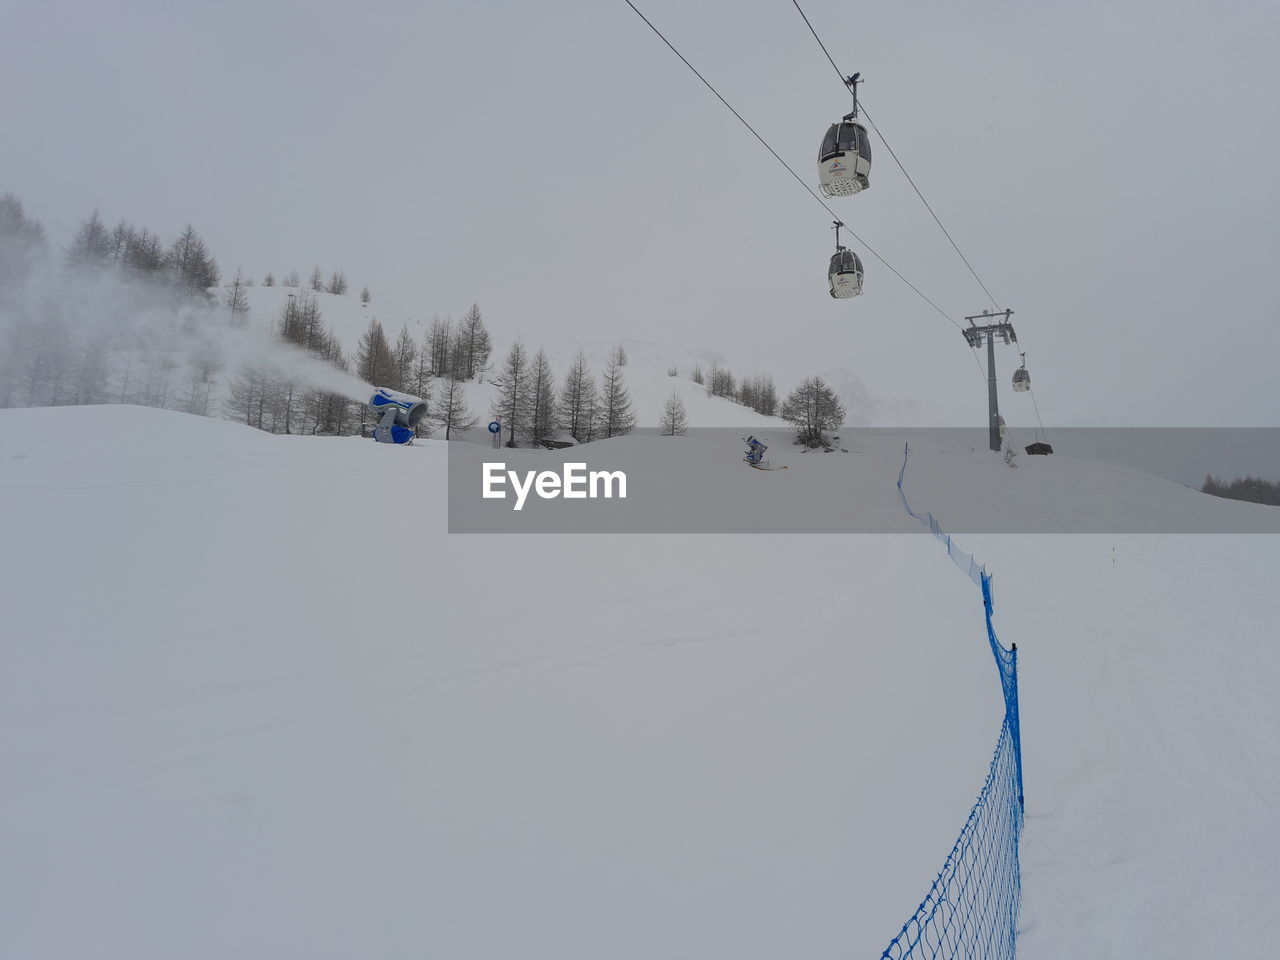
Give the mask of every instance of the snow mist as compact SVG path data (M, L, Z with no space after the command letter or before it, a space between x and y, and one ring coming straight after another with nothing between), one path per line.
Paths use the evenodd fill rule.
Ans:
M18 282L0 290L0 407L132 402L209 414L219 411L219 387L250 367L272 379L366 403L376 388L303 348L281 340L272 332L276 317L252 318L163 282L129 275L116 267L78 268L58 263L52 255L40 255Z

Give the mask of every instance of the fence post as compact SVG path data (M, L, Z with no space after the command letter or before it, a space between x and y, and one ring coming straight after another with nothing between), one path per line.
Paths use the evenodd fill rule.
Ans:
M1020 808L1025 809L1021 750L1017 661L1018 655L1016 643L1012 643L1010 653L1010 679L1009 688L1006 694L1006 716L1009 723L1016 768L1017 786L1017 794Z

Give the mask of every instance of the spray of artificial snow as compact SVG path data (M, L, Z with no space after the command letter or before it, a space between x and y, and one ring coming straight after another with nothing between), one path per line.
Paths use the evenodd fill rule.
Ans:
M121 375L113 371L113 385L101 399L87 401L70 396L73 390L41 387L42 380L59 377L70 382L90 356L106 357L113 370L126 364L157 365L194 376L214 370L224 383L249 366L267 370L272 378L366 403L376 388L302 348L279 339L271 330L275 318L259 317L237 323L229 308L111 268L89 270L69 268L48 255L38 258L20 284L0 291L0 407L112 400L124 392L113 386Z

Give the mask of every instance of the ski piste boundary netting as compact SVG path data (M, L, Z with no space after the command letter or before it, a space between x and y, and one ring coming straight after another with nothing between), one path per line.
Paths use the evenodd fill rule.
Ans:
M1017 925L1021 898L1019 844L1023 825L1024 807L1017 682L1017 644L1007 649L1000 643L993 628L992 576L967 553L956 546L930 512L922 516L912 510L902 487L910 449L906 444L898 482L899 497L908 514L929 528L934 537L945 544L949 558L981 588L988 641L999 672L1005 709L1001 730L985 783L939 873L921 904L881 955L892 960L995 960L1015 957Z
M940 525L931 512L921 515L913 511L905 495L903 485L909 454L909 443L904 448L904 457L897 484L900 500L907 513L919 522L928 527L933 536L946 546L949 558L981 589L985 579L990 584L991 578L984 565L980 565L972 555L958 547Z

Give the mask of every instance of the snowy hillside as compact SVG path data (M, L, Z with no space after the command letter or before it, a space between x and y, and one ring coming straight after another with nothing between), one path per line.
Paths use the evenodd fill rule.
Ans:
M686 407L690 427L783 428L781 420L761 416L745 406L707 395L707 390L689 379L695 366L707 374L713 365L732 368L736 374L749 376L760 371L736 367L731 359L709 350L630 339L608 342L583 342L554 338L539 339L533 331L525 337L530 350L545 349L558 379L563 377L579 348L585 350L593 373L599 376L611 351L621 343L629 358L624 373L640 428L657 428L664 404L673 387L678 391ZM356 296L315 293L324 320L351 357L372 319L378 320L392 341L404 327L420 345L430 326L431 317L381 305L376 299L366 306ZM858 377L846 370L830 370L823 374L848 408L850 424L915 422L911 410L901 404L881 403L870 397ZM270 331L293 288L256 286L248 289L251 325ZM494 389L486 383L468 384L467 399L472 411L487 420ZM775 373L780 399L812 371L769 371ZM499 367L511 342L500 338L495 342L492 366ZM674 366L678 376L667 375Z
M915 532L918 524L902 510L894 484L883 484L888 473L895 482L905 443L910 441L912 497L943 519L949 532L1116 533L1280 533L1280 508L1217 498L1127 467L1072 458L1021 456L1013 469L988 451L910 431L844 431L840 449L829 453L809 451L791 442L791 430L759 432L768 443L771 466L787 466L786 476L754 472L742 477L741 441L734 431L697 431L686 437L634 436L597 441L574 450L572 459L590 470L621 470L629 477L630 497L584 511L576 501L532 499L516 514L508 502L480 497L484 463L496 458L487 444L457 444L450 449L453 480L473 487L473 496L451 499L453 530L465 532L651 532L884 533ZM558 470L565 459L561 451L503 450L498 458L516 472ZM739 487L748 497L732 496Z
M1002 706L974 590L929 536L617 537L444 537L445 444L392 448L357 439L273 436L225 422L136 407L0 410L0 764L7 773L0 820L0 954L6 957L269 958L744 958L876 956L926 891L981 784ZM1279 877L1274 801L1280 778L1275 536L970 537L965 544L996 571L1001 636L1020 647L1028 823L1023 847L1024 957L1264 955L1277 932L1268 899ZM799 459L785 474L727 473L716 496L744 518L803 493L835 509L882 511L896 501L897 451ZM917 507L945 493L954 457L922 450L906 479ZM1065 494L1049 460L1019 509L1061 512ZM687 447L640 436L611 443L645 445L678 472ZM1187 492L1178 509L1208 514L1242 506ZM1167 483L1152 479L1130 509L1165 503ZM1095 496L1106 496L1110 468L1095 467Z

